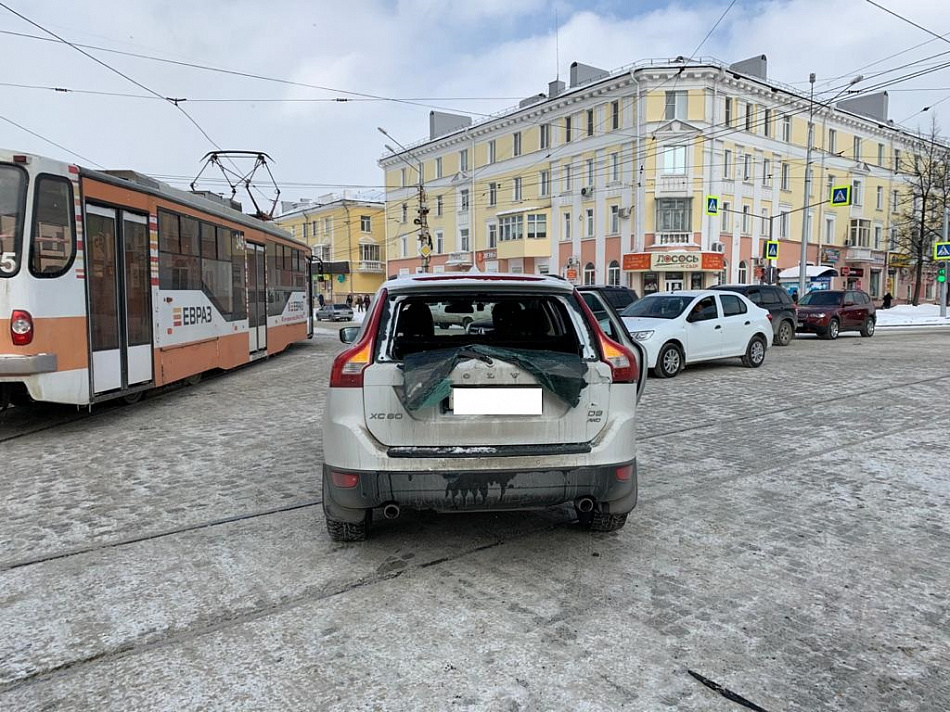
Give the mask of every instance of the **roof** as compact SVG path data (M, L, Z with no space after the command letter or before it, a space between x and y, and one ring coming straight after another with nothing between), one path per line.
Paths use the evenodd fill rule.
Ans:
M458 274L434 273L427 273L395 278L387 281L383 286L391 292L439 290L454 289L469 291L489 289L528 289L571 294L574 289L574 285L560 278L541 275L494 273L481 273L463 272Z
M807 264L805 273L807 278L814 278L826 276L832 277L838 276L838 272L834 268L823 265L817 266ZM800 275L799 266L794 266L780 271L779 275L779 279L798 279Z

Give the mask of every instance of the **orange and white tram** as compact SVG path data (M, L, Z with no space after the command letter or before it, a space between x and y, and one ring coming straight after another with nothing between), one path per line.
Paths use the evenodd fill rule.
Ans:
M30 397L37 401L85 405L121 396L132 402L148 389L199 376L210 369L230 369L285 349L288 345L312 335L312 297L309 248L274 226L246 215L224 202L179 190L132 171L95 171L38 156L0 150L0 406Z

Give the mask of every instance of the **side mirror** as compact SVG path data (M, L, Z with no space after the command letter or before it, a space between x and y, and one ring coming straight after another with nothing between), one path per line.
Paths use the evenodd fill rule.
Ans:
M339 330L339 337L341 341L346 344L350 344L355 341L361 327L353 326L350 327L344 327Z

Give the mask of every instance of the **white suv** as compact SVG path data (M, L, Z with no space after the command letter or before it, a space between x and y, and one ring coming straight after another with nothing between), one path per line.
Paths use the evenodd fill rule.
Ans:
M535 509L572 502L581 521L597 532L620 529L637 501L635 422L640 367L633 351L607 337L572 285L553 277L468 273L457 275L419 275L385 282L362 326L341 329L341 340L351 344L333 362L323 424L323 504L329 534L334 541L364 540L375 508L394 519L403 508L443 511L473 511ZM432 313L437 304L456 313L470 313L491 327L477 330L435 330Z

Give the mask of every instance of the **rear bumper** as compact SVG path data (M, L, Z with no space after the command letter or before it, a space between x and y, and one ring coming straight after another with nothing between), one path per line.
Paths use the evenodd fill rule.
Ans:
M0 376L25 376L55 372L57 368L57 354L38 354L36 355L0 355Z
M334 519L357 523L362 521L366 510L393 502L405 508L441 511L487 511L535 509L572 502L580 497L591 497L598 501L601 511L611 514L624 514L635 508L638 495L637 462L633 461L614 465L538 470L481 470L442 472L386 472L331 469L359 476L359 484L348 489L333 485L330 466L324 465L323 474L324 509ZM619 481L616 476L617 469L633 465L629 479Z

